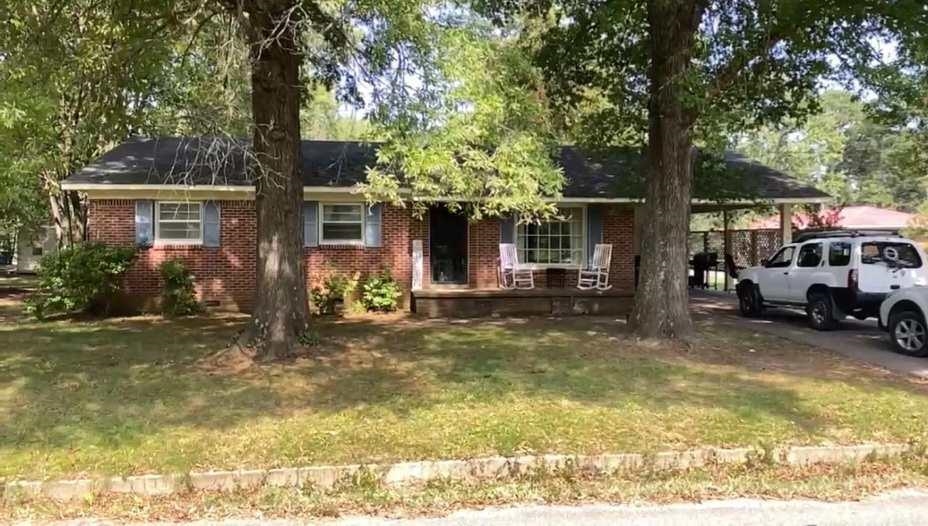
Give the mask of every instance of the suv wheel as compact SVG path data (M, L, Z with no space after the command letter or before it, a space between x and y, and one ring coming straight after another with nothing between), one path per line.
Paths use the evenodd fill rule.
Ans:
M928 329L924 320L919 313L912 311L905 311L892 315L889 324L889 333L894 347L897 352L911 356L922 357L928 356Z
M756 317L761 315L763 310L763 305L756 287L752 284L746 284L746 286L742 287L739 295L739 309L741 314L746 317Z
M810 297L806 310L810 326L814 329L823 331L832 330L837 327L837 321L834 317L834 307L830 295L819 293Z

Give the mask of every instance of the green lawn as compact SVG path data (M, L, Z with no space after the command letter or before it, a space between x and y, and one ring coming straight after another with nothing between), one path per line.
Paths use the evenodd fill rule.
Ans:
M928 430L928 389L837 358L827 352L700 322L702 341L689 350L639 344L622 334L621 324L606 318L483 320L452 324L389 318L317 323L323 343L308 357L289 363L239 371L214 367L203 357L227 344L245 319L229 315L167 322L156 317L40 323L21 319L19 297L0 294L0 478L32 478L391 460L540 452L578 453L664 450L706 445L724 446L922 440Z

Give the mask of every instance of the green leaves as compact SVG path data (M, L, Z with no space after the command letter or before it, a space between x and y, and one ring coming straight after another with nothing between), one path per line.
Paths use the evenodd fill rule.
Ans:
M368 311L392 312L398 308L398 302L402 294L399 284L393 278L388 271L384 271L382 274L372 276L365 280L362 285L361 303Z
M928 164L920 152L922 133L915 129L893 126L875 118L866 110L866 106L844 91L829 91L822 95L822 111L801 121L789 120L778 126L766 127L739 135L733 145L749 156L775 168L782 170L834 196L838 203L868 204L913 210L917 209L925 199L925 176Z
M197 313L201 310L201 306L197 300L193 275L181 259L172 259L163 262L159 267L159 272L163 281L162 300L161 308L164 315L170 317L185 316Z
M365 194L371 200L386 200L402 206L401 200L412 198L414 208L420 212L435 200L448 201L450 209L466 211L472 218L517 212L527 220L555 213L551 200L558 197L563 186L563 176L553 161L557 137L548 112L540 75L523 52L514 42L495 34L485 21L472 16L458 26L435 34L433 55L440 58L429 73L431 82L415 92L415 97L381 115L380 121L387 143L378 151L378 164L369 170Z
M850 84L877 79L864 77L861 72L874 64L880 42L898 44L900 53L917 48L928 58L928 49L916 35L928 24L928 14L919 2L900 2L841 0L831 2L728 0L707 3L698 36L691 76L676 80L685 88L681 96L685 107L696 117L695 138L701 143L717 143L719 137L814 114L817 110L822 80ZM521 22L520 44L529 50L544 75L547 92L566 129L579 140L593 145L643 143L646 139L648 109L649 27L645 11L646 2L627 0L596 1L492 0L480 2L489 11Z
M135 248L117 247L110 247L100 244L84 244L65 248L43 257L38 268L39 285L38 292L29 299L28 310L40 319L51 313L70 313L90 309L97 313L108 314L120 286L121 277L130 267L136 256Z
M126 2L81 0L62 2L50 0L27 1L11 0L2 5L3 18L15 21L0 32L0 186L0 222L13 229L38 225L49 221L48 198L59 194L58 181L130 135L150 135L222 132L233 134L248 130L247 74L218 67L224 52L235 53L234 38L225 46L222 28L203 23L212 15L203 2L180 0L130 0ZM69 204L62 199L58 207Z

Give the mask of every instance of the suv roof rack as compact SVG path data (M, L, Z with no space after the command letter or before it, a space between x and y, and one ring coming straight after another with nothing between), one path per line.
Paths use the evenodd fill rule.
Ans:
M794 238L793 242L801 242L813 239L843 237L883 236L898 237L899 235L898 230L889 229L885 230L864 230L842 229L828 230L806 231L799 234Z

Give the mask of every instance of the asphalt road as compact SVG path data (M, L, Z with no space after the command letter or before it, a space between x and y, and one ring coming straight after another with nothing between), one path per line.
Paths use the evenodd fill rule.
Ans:
M769 333L812 346L827 349L847 357L881 367L891 371L928 380L928 358L915 358L893 353L887 334L878 329L876 320L859 321L852 318L843 321L838 329L833 331L817 331L809 327L804 313L795 310L767 308L762 317L750 319L742 317L738 314L736 298L733 294L706 292L693 292L691 300L692 306L695 312L718 317L721 321Z
M507 508L460 511L444 517L403 519L356 517L322 521L278 520L231 520L189 523L204 526L254 526L263 525L292 526L304 524L318 524L328 526L559 526L575 525L594 526L618 525L641 526L924 526L928 521L928 493L905 491L891 493L861 501L827 503L815 501L769 501L748 499L656 506L592 505L574 507L538 505ZM84 520L56 523L60 525L108 525L117 523Z
M563 526L570 525L603 526L619 524L633 526L813 526L891 526L923 526L928 520L928 494L911 492L892 494L861 502L826 503L811 501L775 501L741 500L645 507L594 505L577 507L555 506L534 506L461 512L442 518L393 521L364 518L348 519L334 523L340 526L456 526L498 525L517 526Z

